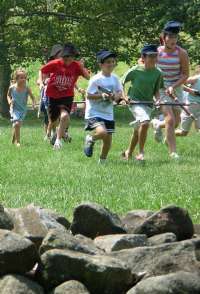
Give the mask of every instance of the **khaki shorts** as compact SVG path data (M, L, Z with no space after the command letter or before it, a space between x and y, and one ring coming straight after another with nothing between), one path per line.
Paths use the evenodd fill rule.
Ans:
M170 97L170 96L165 93L165 89L161 89L160 92L160 99L161 103L174 103L174 99ZM176 96L179 100L180 103L183 103L184 102L183 91L181 87L179 87L174 90ZM174 106L172 107L176 109L177 111L177 108L180 112L181 110L182 109L178 106L174 107Z
M153 109L151 107L144 105L133 105L129 107L129 108L135 119L137 121L140 123L144 122L145 121L150 121L151 119L151 114Z
M183 111L182 110L181 117L181 124L180 129L186 132L190 132L189 131L194 120L190 117ZM196 127L200 129L200 104L196 104L194 103L187 107L189 111L193 114L196 119L197 117L197 120L195 122Z

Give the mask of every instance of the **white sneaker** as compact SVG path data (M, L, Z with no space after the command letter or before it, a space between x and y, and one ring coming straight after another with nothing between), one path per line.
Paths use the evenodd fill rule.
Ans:
M180 156L175 152L173 152L170 154L170 158L174 160L179 160L180 158Z
M54 150L58 150L62 148L62 143L60 139L56 139L56 140L53 147Z
M160 120L156 119L152 119L152 121L151 121L154 131L154 137L157 142L160 143L163 141L163 136L162 129L160 127Z

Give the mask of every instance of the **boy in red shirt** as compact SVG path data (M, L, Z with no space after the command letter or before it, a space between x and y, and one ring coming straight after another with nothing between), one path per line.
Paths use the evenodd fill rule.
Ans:
M60 118L60 121L57 132L57 137L54 145L54 149L60 149L62 146L61 138L65 136L65 129L68 128L70 120L70 112L72 107L74 95L74 88L79 76L83 76L84 78L89 79L90 77L89 72L84 67L83 63L73 60L78 54L78 52L74 45L68 42L64 47L61 53L61 58L51 61L47 64L42 67L41 70L44 80L46 76L50 74L50 76L47 87L46 94L49 98L49 127L52 129L55 125L58 119Z

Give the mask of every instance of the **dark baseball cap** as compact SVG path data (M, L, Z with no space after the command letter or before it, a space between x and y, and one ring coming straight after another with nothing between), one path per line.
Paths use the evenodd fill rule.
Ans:
M182 27L182 24L180 22L176 21L170 21L166 23L163 30L164 33L174 34L178 34L180 31Z
M63 47L61 44L57 44L53 45L53 46L50 53L49 58L50 59L54 58L54 57L62 51Z
M98 53L97 51L96 57L98 62L101 63L102 63L107 59L111 57L116 58L117 56L117 54L111 51L106 49L104 49L100 50Z
M145 44L141 51L141 54L144 55L144 54L147 55L154 55L158 53L157 51L157 47L159 46L152 44Z
M80 55L80 53L76 47L71 43L68 43L64 45L62 50L61 55L63 57L68 56L72 56L76 57Z

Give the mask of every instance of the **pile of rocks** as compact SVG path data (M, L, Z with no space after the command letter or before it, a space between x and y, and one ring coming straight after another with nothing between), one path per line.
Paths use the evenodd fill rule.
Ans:
M97 294L135 294L200 293L200 225L194 225L188 213L185 209L175 206L168 206L156 212L141 210L131 211L121 218L100 205L95 203L82 203L74 209L72 224L63 216L53 211L30 205L24 208L14 209L6 209L0 206L0 293L5 294L31 294L35 293L64 294L82 294L86 293Z

